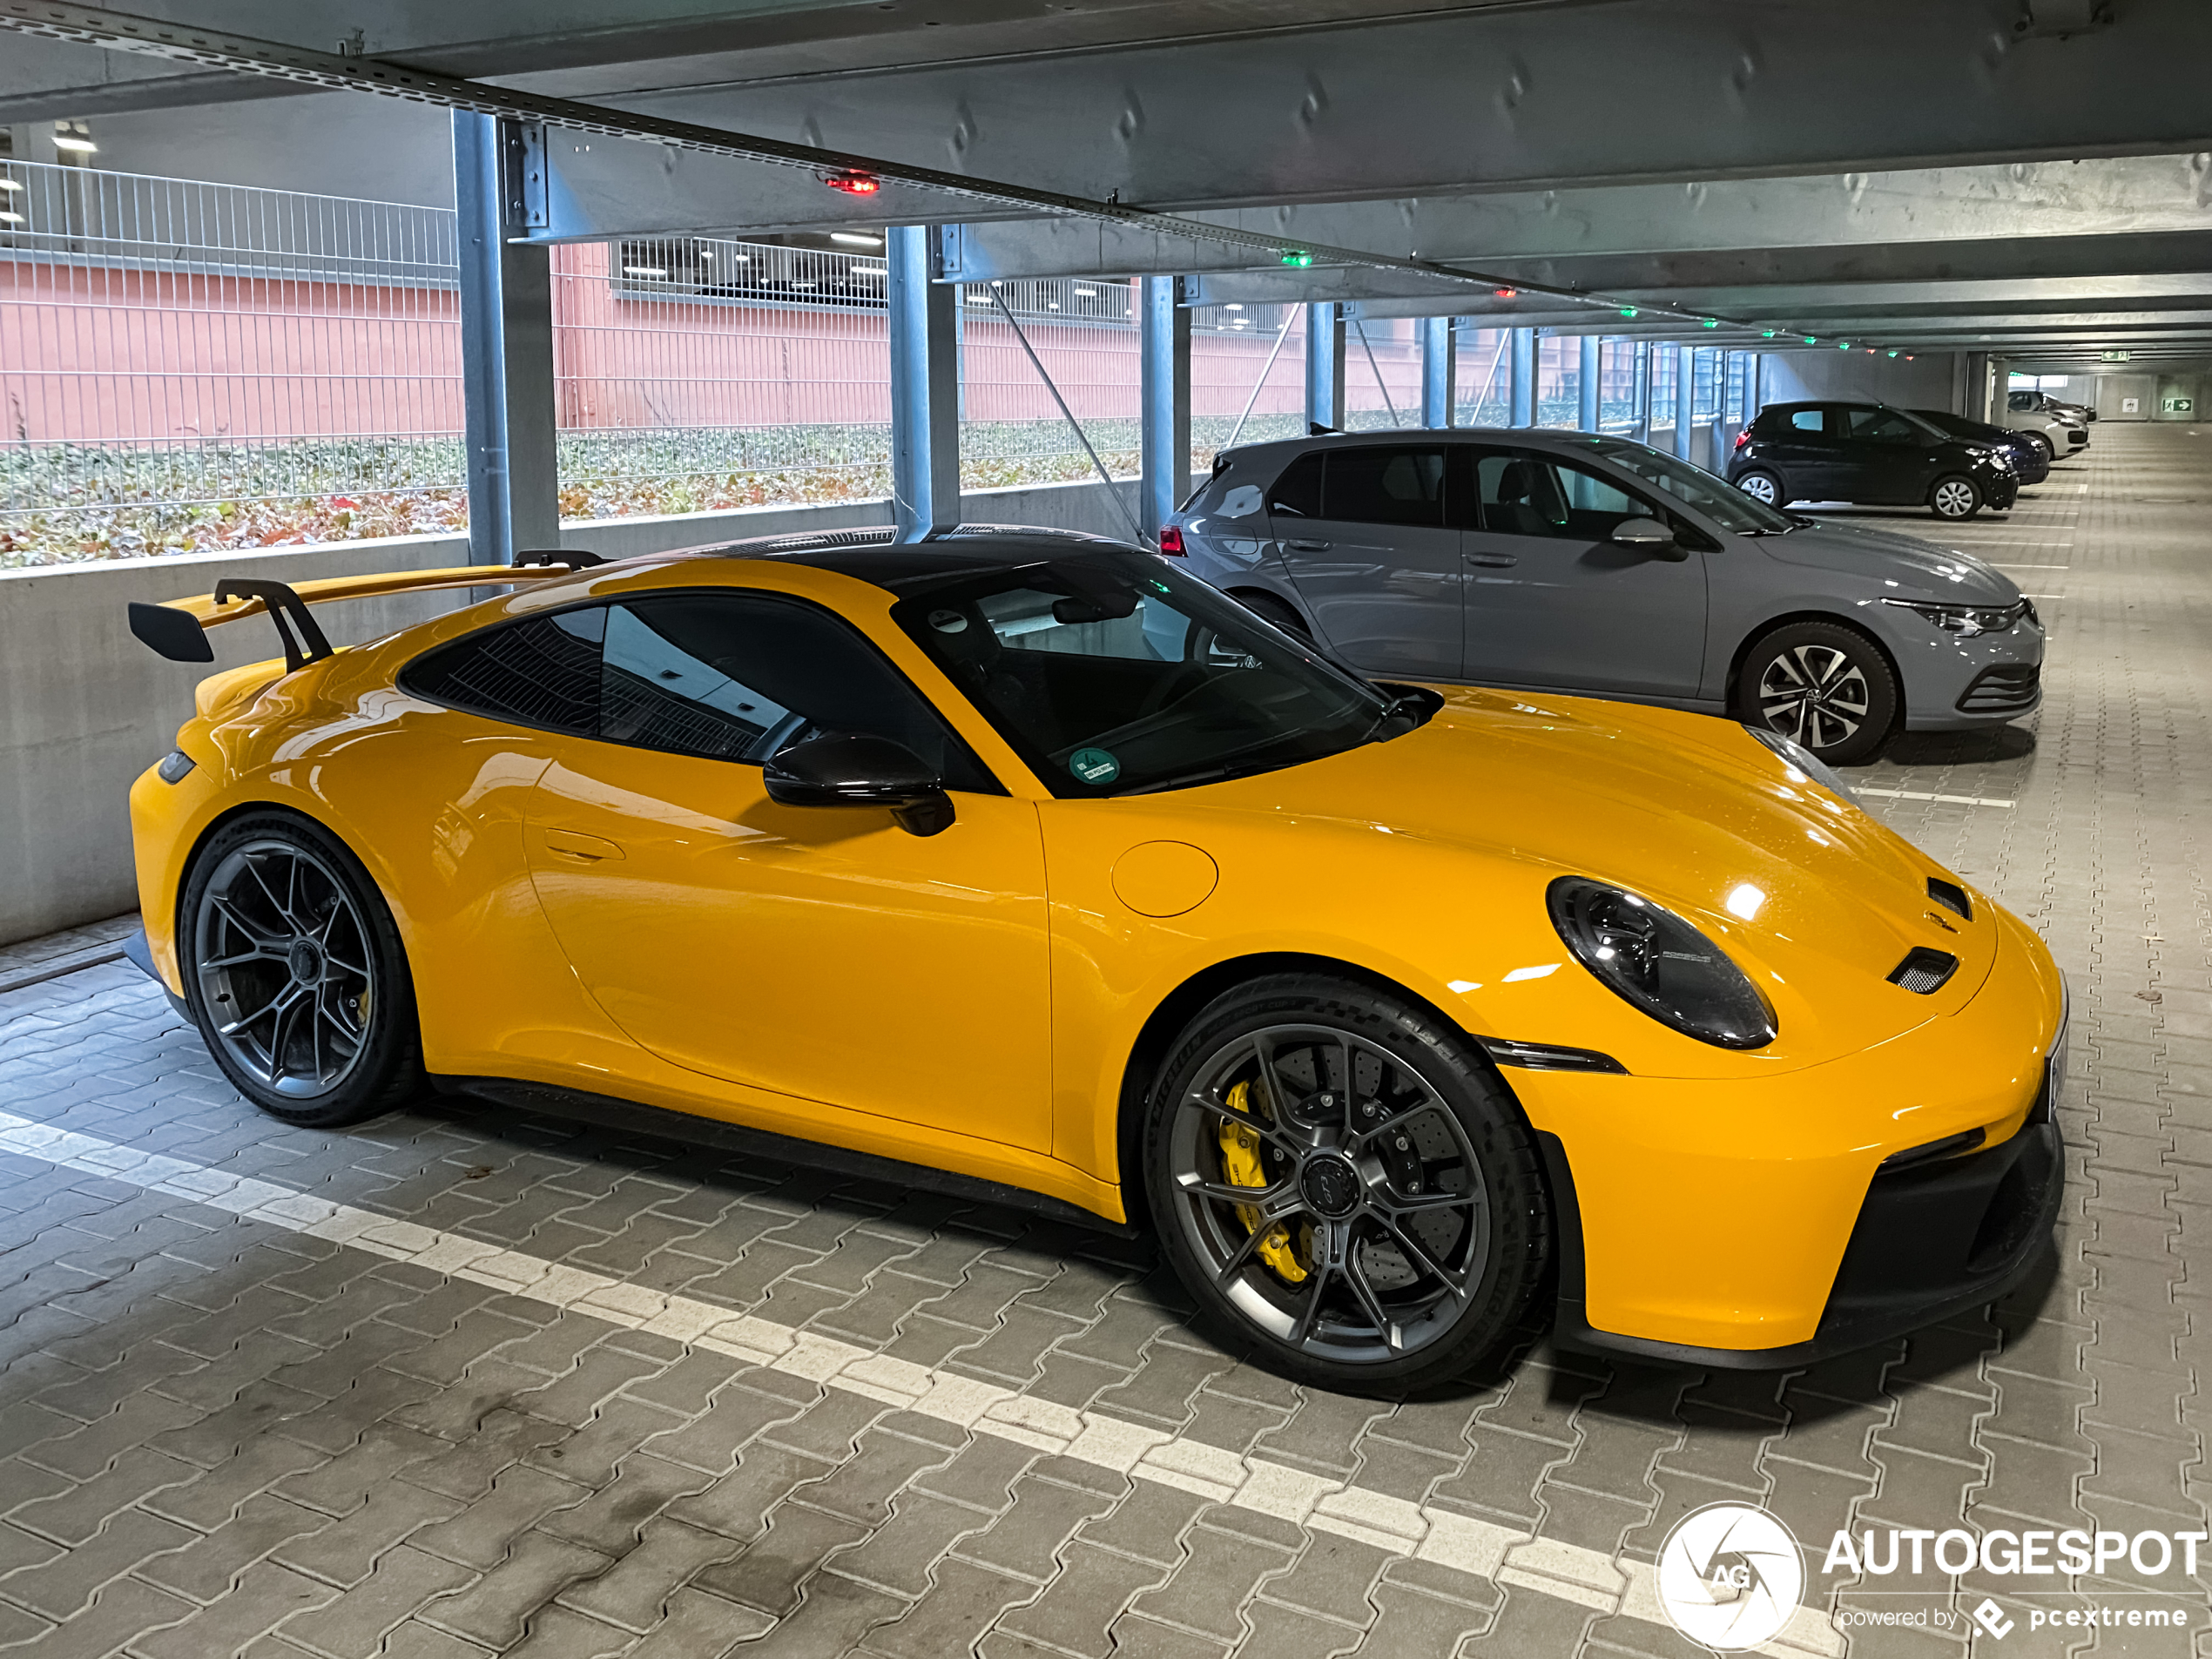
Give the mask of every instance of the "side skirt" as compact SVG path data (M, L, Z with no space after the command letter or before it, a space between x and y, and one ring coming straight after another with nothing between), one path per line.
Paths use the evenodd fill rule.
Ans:
M991 1180L597 1094L543 1083L483 1076L432 1076L430 1082L441 1094L473 1097L518 1110L535 1111L681 1143L705 1144L897 1187L911 1188L1026 1212L1114 1237L1130 1238L1143 1236L1143 1229L1110 1220L1058 1198Z

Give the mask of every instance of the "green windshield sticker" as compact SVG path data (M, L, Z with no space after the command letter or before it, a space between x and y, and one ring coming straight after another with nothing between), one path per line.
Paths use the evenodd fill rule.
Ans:
M1099 748L1090 747L1076 751L1068 763L1069 771L1080 781L1092 785L1109 784L1119 775L1118 759L1110 752Z

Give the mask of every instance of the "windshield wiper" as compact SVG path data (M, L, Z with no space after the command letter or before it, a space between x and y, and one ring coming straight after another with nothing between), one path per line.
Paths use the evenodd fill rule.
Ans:
M1265 760L1238 765L1224 765L1201 769L1117 792L1125 796L1148 794L1248 776L1283 768L1298 763L1294 760Z

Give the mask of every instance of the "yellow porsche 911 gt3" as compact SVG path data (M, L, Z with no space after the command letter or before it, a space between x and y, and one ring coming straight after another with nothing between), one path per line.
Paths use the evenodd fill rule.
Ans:
M240 1091L287 1123L335 1125L401 1104L429 1084L519 1107L688 1115L787 1154L793 1136L839 1165L1152 1231L1214 1328L1293 1375L1337 1388L1399 1390L1453 1373L1550 1304L1562 1340L1630 1355L1737 1367L1801 1364L1989 1301L2032 1268L2055 1222L2064 1172L2052 1107L2066 1028L2063 979L2031 929L1858 809L1837 777L1775 735L1658 707L1366 683L1156 556L1087 536L972 528L915 545L857 532L641 557L283 585L231 581L206 600L132 607L133 630L169 657L211 661L205 626L268 611L287 658L219 675L132 799L149 964ZM307 607L321 600L491 582L511 590L359 648L331 651Z

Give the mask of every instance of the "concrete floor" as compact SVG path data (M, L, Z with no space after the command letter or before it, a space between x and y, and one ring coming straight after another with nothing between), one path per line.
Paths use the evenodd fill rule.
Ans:
M2055 1272L2003 1305L1892 1346L1780 1377L1613 1366L1539 1349L1445 1397L1390 1406L1298 1389L1219 1354L1184 1325L1182 1300L1142 1249L914 1194L437 1103L341 1135L287 1131L251 1111L99 929L0 951L0 1646L160 1659L664 1656L1106 1656L1690 1655L1657 1612L1649 1562L1676 1517L1723 1498L1764 1502L1808 1542L1812 1604L1770 1651L1914 1656L1966 1648L1968 1613L1993 1595L2017 1628L1987 1652L2212 1653L2205 1574L2065 1578L1822 1575L1824 1546L1837 1527L2206 1531L2207 1276L2188 1270L2212 1233L2212 989L2204 837L2212 827L2212 570L2201 530L2212 495L2212 428L2107 427L2006 520L1979 520L1944 539L2013 567L2052 625L2048 703L2036 721L1973 739L1910 738L1860 777L1872 809L2040 927L2073 982L2073 1073L2060 1106L2073 1173ZM2117 1608L2121 1623L2037 1630L2032 1615ZM1831 1608L1929 1620L1838 1634ZM2188 1630L2128 1628L2128 1610L2182 1607Z

